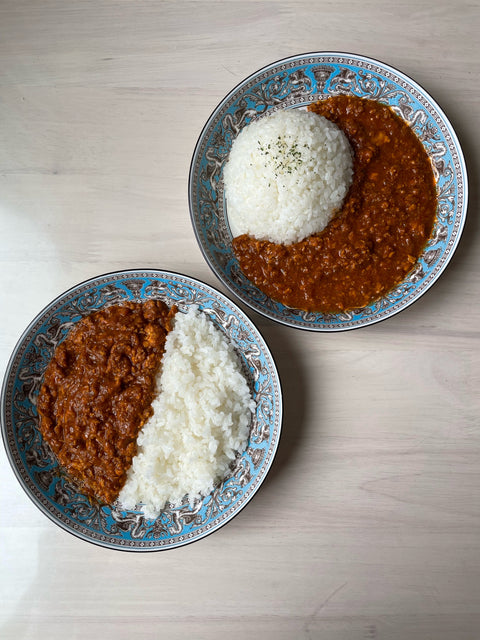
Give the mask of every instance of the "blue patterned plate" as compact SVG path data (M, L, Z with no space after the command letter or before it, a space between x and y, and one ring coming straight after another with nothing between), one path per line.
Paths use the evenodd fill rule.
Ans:
M189 181L189 200L192 223L201 250L214 273L233 294L256 311L282 324L314 331L337 331L362 327L390 317L412 304L438 279L450 260L458 244L466 217L468 189L465 162L456 134L442 110L423 88L402 73L387 65L363 56L341 53L324 52L299 55L279 61L261 69L243 81L226 96L211 115L199 137L191 163ZM271 110L299 107L338 93L366 97L390 105L414 130L431 158L436 178L438 198L437 217L433 233L423 253L412 271L402 283L383 298L367 307L337 314L303 312L283 305L267 297L247 279L240 270L232 249L232 236L227 222L222 180L222 171L234 138L247 123Z
M232 519L249 501L260 487L272 464L280 437L282 413L282 400L280 382L274 361L264 340L247 316L230 300L206 284L185 276L164 271L147 269L142 271L126 271L103 275L79 284L57 298L36 317L23 334L10 359L2 388L1 409L2 434L10 463L21 485L39 509L58 525L82 539L110 548L135 551L154 551L178 547L205 537ZM233 463L230 475L210 494L190 507L188 503L175 508L166 508L156 520L148 520L140 513L101 505L83 495L59 470L57 462L43 442L38 426L36 402L45 369L56 347L74 324L87 314L111 303L159 299L184 311L191 305L197 305L232 342L239 355L256 404L246 451Z

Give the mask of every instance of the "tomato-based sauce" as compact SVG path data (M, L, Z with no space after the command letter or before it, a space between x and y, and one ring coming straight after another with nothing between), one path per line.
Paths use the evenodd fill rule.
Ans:
M56 350L46 370L37 405L40 417L40 430L59 463L87 494L92 495L107 503L115 500L126 479L126 475L137 449L136 440L140 429L152 413L152 400L156 391L155 380L164 351L166 337L176 308L171 309L161 301L151 300L143 303L129 303L114 305L88 315L76 324Z
M345 133L354 151L354 174L352 184L341 210L323 231L294 244L282 245L244 235L233 239L234 252L245 275L270 297L288 306L304 310L328 313L360 308L383 296L402 281L415 264L433 229L437 205L435 180L430 160L420 141L410 127L387 106L371 100L350 96L335 96L310 105L308 109L335 122Z

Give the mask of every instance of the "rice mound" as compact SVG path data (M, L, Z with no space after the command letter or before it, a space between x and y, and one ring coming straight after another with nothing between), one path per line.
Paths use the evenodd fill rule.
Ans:
M137 439L138 450L128 474L126 482L119 495L119 502L126 509L140 507L146 517L156 518L167 502L178 506L187 493L191 504L197 498L211 492L216 482L224 477L237 452L245 450L249 434L249 428L255 404L232 345L206 315L192 306L187 313L177 312L173 329L168 333L161 369L157 378L157 394L152 404L154 414L144 425Z
M234 140L223 174L228 219L233 236L248 234L258 239L271 241L280 244L288 244L302 240L313 233L322 231L341 206L352 181L353 171L353 154L348 140L343 132L336 124L317 114L299 109L282 109L273 114L249 123Z

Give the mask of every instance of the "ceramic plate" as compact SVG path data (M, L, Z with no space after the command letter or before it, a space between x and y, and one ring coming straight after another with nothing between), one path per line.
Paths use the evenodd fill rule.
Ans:
M467 177L464 159L456 134L442 110L423 88L399 71L383 63L359 55L325 52L299 55L279 61L261 69L243 81L226 96L211 115L199 137L192 159L189 180L189 201L192 222L199 246L214 273L233 294L256 311L273 320L283 324L314 331L337 331L362 327L390 317L412 304L438 279L450 260L458 244L465 220L467 208ZM389 105L413 128L431 159L436 179L438 198L437 217L433 233L422 255L405 281L382 299L364 308L337 314L327 314L304 312L287 307L267 297L242 274L232 249L232 237L227 221L222 179L222 171L234 138L247 123L271 110L296 108L338 93L366 97Z
M264 480L274 459L280 435L282 414L282 401L279 377L269 349L259 332L245 314L227 298L206 284L185 276L164 271L146 270L113 273L94 278L76 286L60 296L44 309L27 328L16 347L9 362L2 389L1 412L2 433L8 457L19 482L36 505L59 526L83 539L110 548L137 551L163 550L184 545L204 537L229 521L249 502ZM239 355L256 404L246 451L235 461L230 474L212 493L190 507L188 503L175 508L166 508L155 521L147 519L138 512L120 510L114 506L103 506L87 498L60 472L55 459L42 440L38 425L36 401L45 369L56 347L74 324L87 314L111 303L159 299L184 311L191 305L197 305L232 342Z

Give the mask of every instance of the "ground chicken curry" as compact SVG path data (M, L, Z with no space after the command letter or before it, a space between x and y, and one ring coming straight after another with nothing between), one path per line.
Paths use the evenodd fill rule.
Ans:
M354 152L354 175L352 184L341 210L323 231L297 243L284 245L256 239L248 235L242 235L232 240L235 254L245 275L270 297L288 306L314 312L334 313L362 307L381 297L402 281L415 264L433 229L437 203L435 181L430 159L420 141L408 124L389 107L372 100L351 96L334 96L310 105L308 109L336 123L346 133Z
M161 301L152 300L142 303L127 302L123 304L110 306L85 317L76 324L56 350L47 368L38 399L41 432L60 464L88 495L95 496L105 503L113 503L125 481L127 472L136 453L136 439L141 428L152 412L152 400L155 393L155 379L163 355L166 336L176 309L171 309Z

